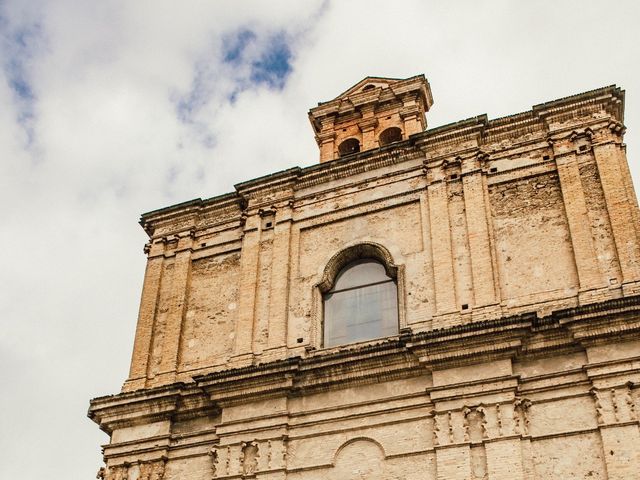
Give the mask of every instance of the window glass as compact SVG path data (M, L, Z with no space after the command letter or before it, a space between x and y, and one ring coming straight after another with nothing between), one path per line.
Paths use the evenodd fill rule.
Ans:
M387 274L383 265L376 261L366 259L353 262L348 265L339 273L335 281L334 286L331 290L332 292L383 281L392 280Z
M387 275L383 265L374 260L366 259L354 262L346 266L338 275L334 286L324 297L324 346L328 347L343 344L394 335L398 332L397 288L394 280Z

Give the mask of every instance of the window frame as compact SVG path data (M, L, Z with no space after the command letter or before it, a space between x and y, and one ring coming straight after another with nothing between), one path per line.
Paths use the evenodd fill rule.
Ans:
M387 249L379 243L365 242L350 246L333 255L326 263L317 283L313 286L312 313L312 321L310 333L310 342L307 349L314 350L334 350L355 345L373 343L399 336L401 332L407 328L405 304L406 300L405 279L405 265L401 263L396 263ZM395 281L397 292L398 324L398 333L393 336L377 338L328 347L324 347L324 294L331 290L339 272L346 266L354 260L370 258L381 263L388 275Z
M396 278L390 275L381 261L375 258L367 257L353 260L342 267L337 274L335 282L331 289L322 295L323 303L322 346L327 348L394 336L399 334L398 293ZM392 312L383 313L384 309L379 314L367 315L359 308L349 312L340 312L339 316L334 316L336 307L347 298L359 304L363 301L359 296L373 287L382 287L384 284L383 290L378 290L371 301L380 302L380 307L393 307ZM376 265L377 274L385 275L371 281L360 280L354 285L348 285L338 288L341 276L363 264ZM334 332L344 330L346 339L336 341L336 336L331 337L331 345L326 344L330 341L327 335L329 331ZM328 302L333 301L333 314L331 318L332 322L328 322ZM357 329L355 320L364 320L368 327L361 324L362 329ZM377 334L370 336L365 333L367 328L375 329ZM393 285L390 291L387 285ZM387 334L379 332L387 330ZM385 304L385 297L388 303ZM378 269L382 269L381 273Z

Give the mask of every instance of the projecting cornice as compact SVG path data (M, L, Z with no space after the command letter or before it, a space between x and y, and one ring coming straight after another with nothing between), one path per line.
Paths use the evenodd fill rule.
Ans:
M537 105L528 111L490 120L485 115L481 115L414 134L407 139L382 147L344 156L334 160L304 168L296 167L237 184L234 192L206 199L199 198L143 214L139 222L151 238L155 237L157 231L177 233L183 230L196 229L224 223L241 225L243 214L249 205L256 211L285 199L292 200L296 191L399 163L406 163L421 159L439 159L463 154L467 151L482 149L493 152L510 148L522 142L546 141L571 135L576 128L575 124L590 125L593 131L607 129L621 138L624 133L624 91L617 86L609 86ZM398 87L412 79L400 82ZM416 162L415 168L422 167Z
M640 295L557 311L541 318L532 313L415 333L406 330L396 337L320 350L309 350L305 356L221 371L194 377L192 383L179 383L163 387L138 390L91 400L88 416L108 432L121 427L166 419L176 415L187 416L202 411L214 411L227 406L280 396L295 396L427 374L437 370L480 363L498 359L545 356L584 349L613 339L617 342L640 338Z

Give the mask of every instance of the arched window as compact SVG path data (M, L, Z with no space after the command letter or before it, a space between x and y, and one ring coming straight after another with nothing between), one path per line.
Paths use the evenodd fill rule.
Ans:
M383 265L370 257L353 261L345 266L338 274L332 288L323 295L324 313L324 346L328 347L394 335L398 333L398 295L395 280L389 276Z
M360 142L355 138L350 138L340 143L338 148L340 156L349 155L347 154L356 153L360 151Z
M392 143L397 142L402 140L402 132L400 128L396 127L391 127L386 129L380 134L379 138L379 142L380 146L384 146Z

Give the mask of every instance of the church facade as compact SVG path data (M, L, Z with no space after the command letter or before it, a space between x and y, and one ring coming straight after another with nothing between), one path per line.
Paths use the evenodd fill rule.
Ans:
M120 394L92 399L88 416L110 435L98 477L109 480L197 480L250 478L279 480L362 479L443 480L640 479L640 215L623 144L624 91L611 86L538 105L529 111L493 120L480 116L429 130L425 117L434 100L424 75L404 79L367 77L336 98L311 109L308 116L320 151L320 163L306 168L293 168L236 185L233 193L203 200L199 199L143 214L141 224L149 236L146 270L130 372Z

